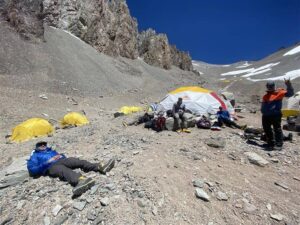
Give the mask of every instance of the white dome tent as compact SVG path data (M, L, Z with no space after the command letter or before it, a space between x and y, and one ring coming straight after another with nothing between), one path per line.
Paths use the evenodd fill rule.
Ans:
M207 115L208 113L213 114L217 112L219 107L221 106L225 109L227 109L230 113L234 113L234 110L232 106L229 101L223 100L213 91L196 86L189 86L185 87L181 87L175 90L168 93L167 95L160 103L166 111L172 109L173 105L177 102L178 98L182 98L187 110L191 111L194 115Z

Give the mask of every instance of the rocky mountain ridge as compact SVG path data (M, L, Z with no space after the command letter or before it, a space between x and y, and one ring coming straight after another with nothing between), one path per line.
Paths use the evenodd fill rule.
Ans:
M98 51L110 56L117 57L119 56L131 59L143 58L146 63L166 69L170 69L173 64L183 70L191 71L193 68L191 58L188 53L177 50L175 46L170 46L167 36L163 34L157 34L151 29L141 33L138 32L138 28L137 20L131 16L125 0L101 0L97 1L93 0L82 1L78 0L38 0L34 1L30 0L19 1L13 0L6 0L0 4L0 12L2 19L8 21L23 38L30 40L43 40L44 30L44 26L51 26L68 31L92 46Z

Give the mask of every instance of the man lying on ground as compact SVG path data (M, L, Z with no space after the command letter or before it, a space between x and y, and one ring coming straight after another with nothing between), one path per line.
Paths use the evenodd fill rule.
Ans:
M61 180L66 181L73 186L73 196L75 197L79 196L95 185L95 181L91 178L87 178L80 173L72 171L74 169L81 169L85 172L93 171L98 172L105 174L113 168L115 164L115 159L110 159L106 164L92 163L85 160L81 160L77 158L71 157L67 158L64 154L60 154L47 146L47 142L37 142L36 147L27 163L27 167L30 175L34 177L40 176L44 176L57 177Z
M225 125L229 127L234 127L240 129L245 129L246 127L246 125L242 126L239 125L232 120L230 114L227 110L224 110L220 105L219 110L217 113L218 125L221 127Z

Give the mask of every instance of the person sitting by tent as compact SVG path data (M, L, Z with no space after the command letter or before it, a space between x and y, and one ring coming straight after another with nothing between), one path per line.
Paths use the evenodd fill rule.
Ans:
M92 171L99 172L102 174L106 174L108 172L114 167L115 161L114 159L110 159L106 164L92 163L85 160L81 160L73 157L67 158L64 154L60 154L51 148L47 147L47 142L42 141L37 143L35 149L32 153L30 158L27 163L27 168L30 175L34 177L43 176L57 177L65 181L74 186L73 191L73 196L75 197L79 196L85 192L93 186L94 186L95 182L92 178L87 178L79 173L72 170L79 168L86 172Z
M267 88L266 93L263 97L261 106L262 118L262 124L267 140L267 148L278 150L281 150L283 145L283 135L281 125L282 114L281 110L282 106L282 101L284 97L290 97L294 95L294 90L290 81L291 80L285 80L285 84L288 90L282 89L276 89L275 82L271 81L267 82L266 87ZM275 134L275 143L274 141L273 130ZM273 129L272 128L273 125Z
M174 120L174 129L177 129L177 132L185 132L190 133L190 130L187 129L187 119L185 115L185 113L186 109L184 103L183 105L183 100L182 98L178 98L178 100L173 106L172 112Z
M222 105L221 107L220 105L219 110L217 113L218 124L221 128L225 123L226 126L231 127L235 127L239 129L245 129L246 125L245 126L241 126L236 123L232 120L230 115L228 111L223 109Z

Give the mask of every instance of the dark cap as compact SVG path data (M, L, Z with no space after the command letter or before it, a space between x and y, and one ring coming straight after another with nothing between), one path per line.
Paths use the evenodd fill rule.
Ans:
M267 91L275 91L275 82L273 81L268 81L266 84Z
M36 148L38 148L42 146L47 146L47 142L43 141L38 142L36 144Z

